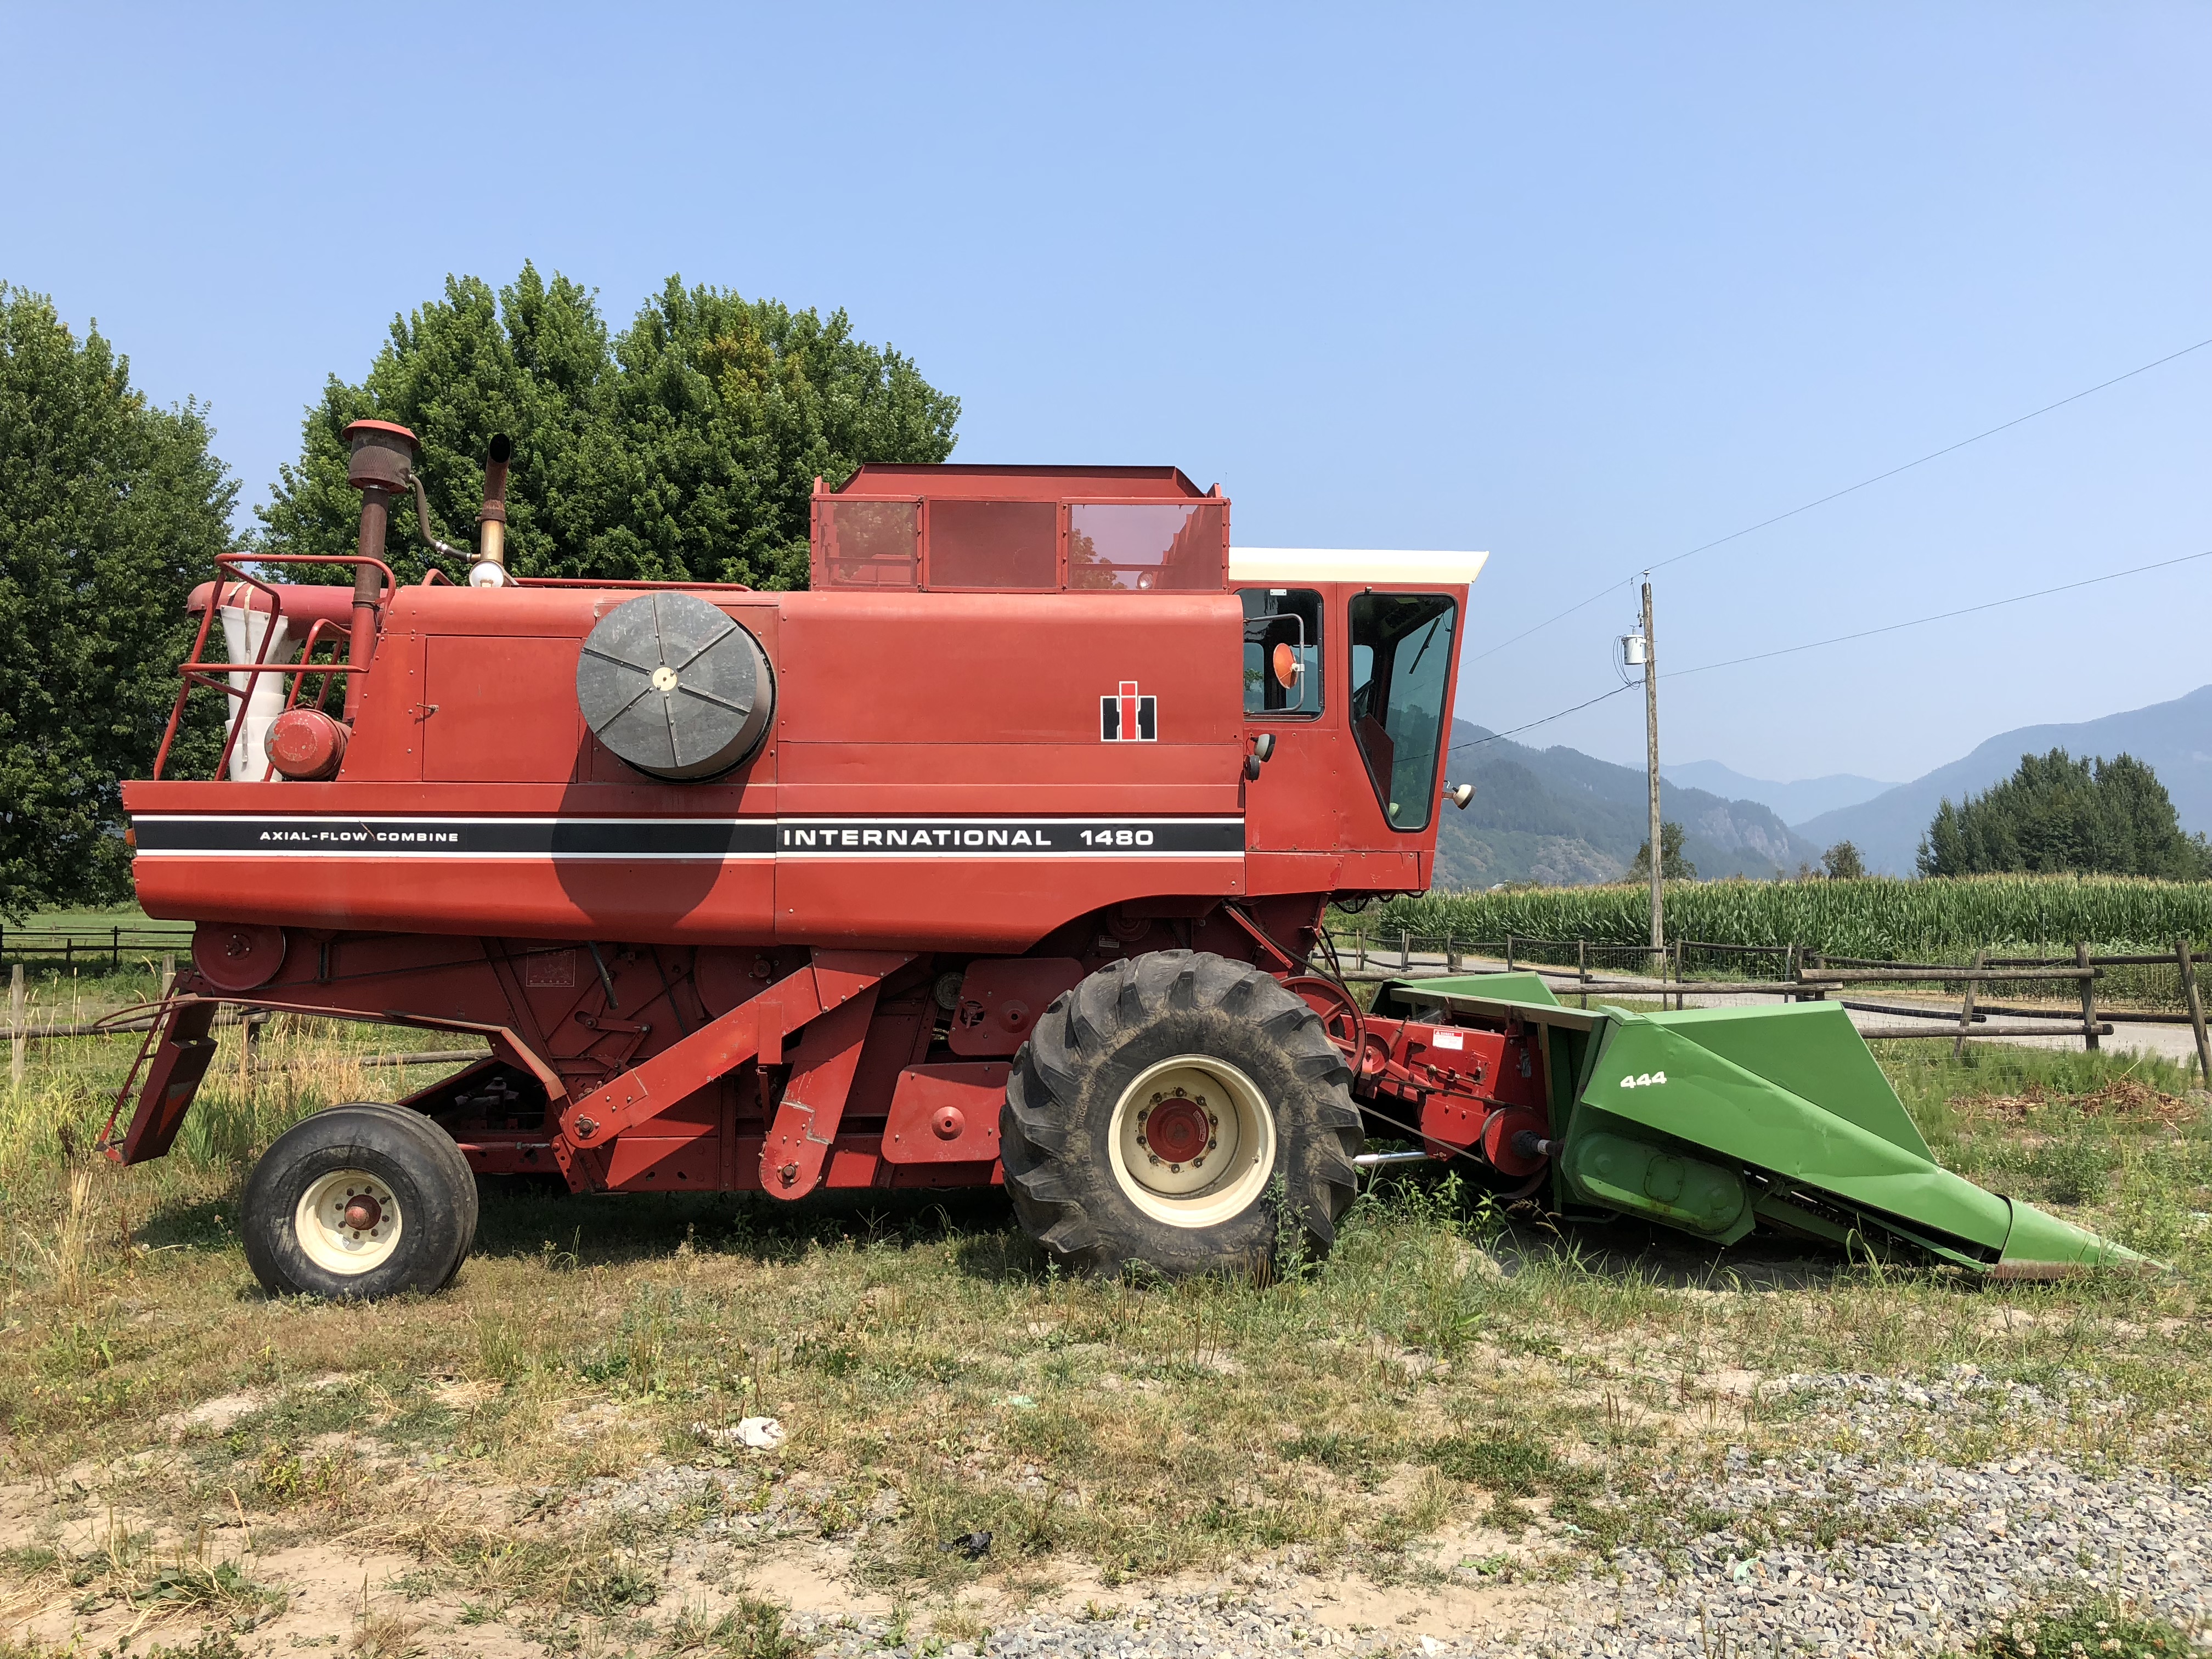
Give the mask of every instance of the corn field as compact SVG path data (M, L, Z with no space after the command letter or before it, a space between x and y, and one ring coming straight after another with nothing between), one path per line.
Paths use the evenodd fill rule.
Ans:
M2165 951L2185 934L2201 950L2212 937L2212 884L2171 883L2134 878L2002 876L1915 880L1875 878L1854 880L1680 882L1666 884L1663 900L1667 937L1734 945L1798 945L1833 956L1908 961L1965 961L1977 950L2019 946L2022 955L2087 940L2101 951ZM1649 897L1644 884L1428 895L1396 900L1358 920L1376 938L1395 938L1400 931L1469 940L1517 936L1631 946L1649 940Z

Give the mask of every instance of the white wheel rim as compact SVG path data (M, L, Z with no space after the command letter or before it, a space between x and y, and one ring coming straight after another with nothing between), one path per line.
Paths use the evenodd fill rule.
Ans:
M1109 1135L1109 1163L1122 1193L1146 1215L1179 1227L1195 1229L1214 1225L1242 1213L1265 1189L1275 1170L1277 1139L1273 1114L1262 1092L1243 1071L1210 1055L1184 1054L1156 1063L1131 1083L1116 1103Z
M295 1210L295 1237L304 1254L319 1267L338 1275L354 1276L368 1273L388 1260L395 1250L404 1224L401 1208L388 1183L362 1170L345 1170L325 1175L308 1185Z

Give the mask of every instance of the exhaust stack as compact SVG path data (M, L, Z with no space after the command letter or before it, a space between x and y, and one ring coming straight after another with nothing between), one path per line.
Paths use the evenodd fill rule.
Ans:
M471 569L469 582L471 586L493 587L512 585L506 564L505 539L507 520L506 496L513 442L505 434L493 435L488 448L483 503L477 519L481 529L478 562Z
M347 659L353 670L345 678L343 718L349 726L355 718L377 640L377 607L382 586L378 566L385 558L391 501L407 486L418 444L414 434L405 427L381 421L364 420L353 422L345 429L350 449L348 483L362 492L352 622Z

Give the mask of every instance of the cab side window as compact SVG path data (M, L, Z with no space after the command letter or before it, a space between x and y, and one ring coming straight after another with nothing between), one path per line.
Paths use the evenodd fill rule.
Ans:
M1244 618L1244 706L1247 714L1266 717L1313 718L1322 713L1322 599L1317 591L1290 589L1243 589L1240 593Z
M1449 596L1370 593L1353 598L1349 611L1351 651L1351 725L1387 820L1396 830L1425 830L1436 803L1438 755L1449 718L1443 702L1451 665L1456 608Z

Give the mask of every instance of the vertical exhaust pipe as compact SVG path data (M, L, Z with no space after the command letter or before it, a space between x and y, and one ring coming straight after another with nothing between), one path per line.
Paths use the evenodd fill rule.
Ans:
M346 677L343 717L349 726L354 721L375 648L377 630L376 607L382 585L379 571L367 561L384 561L392 499L406 487L418 445L415 434L406 428L387 422L364 420L353 422L345 429L351 453L347 482L362 495L356 550L362 563L356 565L348 661L352 671Z
M483 503L477 520L481 528L478 561L471 570L469 580L471 586L495 587L509 585L512 580L507 570L505 541L507 521L506 495L513 445L507 434L494 434L489 442L486 460Z

